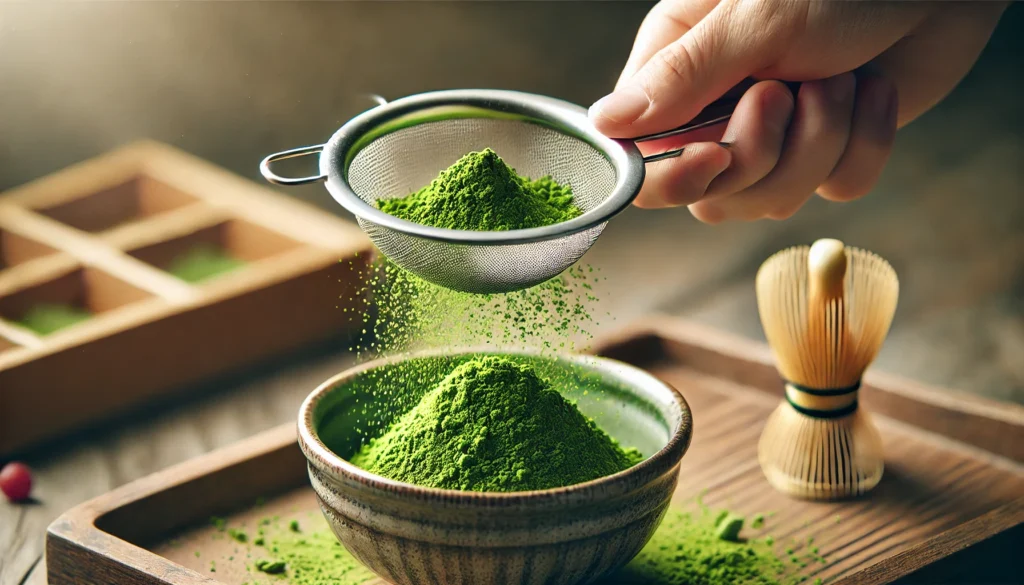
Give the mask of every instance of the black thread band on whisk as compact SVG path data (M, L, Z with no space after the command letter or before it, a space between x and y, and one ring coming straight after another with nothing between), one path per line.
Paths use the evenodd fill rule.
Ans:
M840 418L848 415L856 411L858 407L858 403L856 400L849 405L837 410L817 410L805 408L794 403L787 394L786 400L797 412L813 418L828 419Z
M820 410L807 408L795 403L786 391L785 396L787 402L798 412L810 417L822 419L832 419L847 416L858 409L858 402L855 398L852 403L841 408L832 410ZM849 386L840 388L824 389L812 388L783 379L784 384L799 392L818 397L835 397L857 392L861 386L860 380Z
M846 387L831 389L818 389L806 386L783 379L784 384L804 393L816 396L838 396L857 391L861 386L861 381L859 380L854 384Z

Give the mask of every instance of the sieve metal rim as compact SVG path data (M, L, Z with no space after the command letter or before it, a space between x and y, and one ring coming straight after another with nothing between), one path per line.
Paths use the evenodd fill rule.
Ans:
M482 245L516 245L558 239L599 226L628 207L640 191L646 171L643 157L633 140L608 138L593 127L584 108L563 100L519 91L490 89L460 89L434 91L411 95L380 105L355 116L337 130L323 146L319 161L320 176L307 181L326 180L326 189L340 205L358 218L407 235L457 244ZM371 133L394 123L395 130L436 119L436 110L448 108L449 117L512 119L541 124L579 139L593 147L613 166L617 180L610 194L594 208L571 220L548 226L518 230L498 231L454 230L419 224L392 216L367 203L355 193L347 181L348 167ZM316 153L318 146L288 151L294 156ZM287 153L278 153L279 160Z

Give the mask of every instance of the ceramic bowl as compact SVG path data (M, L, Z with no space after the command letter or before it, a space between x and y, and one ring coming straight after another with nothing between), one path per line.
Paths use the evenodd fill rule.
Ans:
M412 356L368 363L334 376L311 393L301 406L298 422L299 443L307 459L310 478L324 515L338 538L351 553L381 577L397 585L573 585L591 582L628 562L641 549L661 522L677 483L679 464L690 442L693 418L685 401L674 389L639 369L608 359L586 356L563 357L553 361L522 353L555 376L571 376L566 396L624 446L638 448L647 458L630 469L584 483L555 489L509 493L468 492L427 488L391 480L358 468L344 459L357 449L364 433L379 434L394 418L382 412L381 401L398 401L408 408L469 353ZM399 388L387 396L374 391L383 380L417 387ZM415 378L401 375L413 363L418 364ZM428 362L434 374L422 374Z

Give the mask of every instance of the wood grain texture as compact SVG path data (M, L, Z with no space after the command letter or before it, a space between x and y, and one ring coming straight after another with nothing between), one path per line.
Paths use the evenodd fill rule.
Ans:
M711 339L711 346L743 346L742 340L663 317L657 320L657 334L646 323L603 345L601 352L641 365L682 392L693 410L696 429L691 447L682 462L675 500L681 506L703 492L704 502L750 515L767 510L776 513L765 528L781 546L801 550L812 536L827 563L802 568L800 573L838 585L889 584L904 575L989 537L1024 523L1024 465L968 445L957 443L914 426L911 410L877 417L885 448L887 469L881 483L869 496L833 504L790 499L769 487L757 463L757 439L765 419L778 402L776 382L749 385L745 371L759 372L765 365L756 353L750 359L733 355L724 375L711 359L712 372L703 368L710 350L693 339ZM48 570L51 584L60 585L116 575L131 585L226 582L202 569L211 559L201 554L194 563L175 554L175 561L162 555L179 536L194 544L207 518L237 510L239 503L301 487L303 461L297 457L293 426L287 426L136 482L75 508L51 526L48 539ZM987 417L965 414L964 425L987 425ZM1017 411L1012 422L1019 433L1024 431L1024 417ZM900 388L875 387L875 394L902 393ZM243 575L236 566L225 575Z
M0 275L0 335L9 332L0 359L0 454L9 454L117 414L146 401L167 396L189 384L324 339L358 325L342 308L351 308L361 274L355 270L369 255L369 241L356 226L285 198L164 145L144 141L23 186L0 200L0 228L38 241L58 252L27 260ZM190 284L165 272L175 256L199 244L214 244L246 263L242 268L204 283ZM15 325L19 316L40 302L81 304L94 313L86 323L42 337Z
M369 104L361 92L376 92L390 99L424 90L457 87L498 87L539 92L587 105L611 89L650 2L602 2L599 10L569 2L305 2L80 3L0 2L0 77L9 91L0 91L0 120L0 189L8 189L140 138L153 138L177 146L258 182L257 162L267 153L318 140ZM694 221L686 210L629 210L611 223L585 259L609 277L600 290L603 332L657 309L760 340L752 277L768 253L829 236L876 251L894 263L903 289L893 329L874 368L874 378L884 382L883 371L989 398L1024 403L1024 249L1020 227L1024 221L1024 112L1021 108L1024 5L1012 5L977 66L941 105L900 132L888 168L870 196L848 205L813 201L789 221L706 226ZM67 508L139 477L293 419L301 395L348 363L340 342L328 356L299 354L244 375L202 383L173 405L139 411L23 456L36 472L37 506L0 506L0 585L45 584L44 564L31 571L42 550L45 526ZM1016 541L999 549L975 545L911 582L975 584L1018 554L1021 530ZM998 443L1004 423L966 430L955 413L929 406L922 414L956 438L968 434ZM286 191L333 214L345 215L319 184ZM775 382L773 369L766 368L765 380Z

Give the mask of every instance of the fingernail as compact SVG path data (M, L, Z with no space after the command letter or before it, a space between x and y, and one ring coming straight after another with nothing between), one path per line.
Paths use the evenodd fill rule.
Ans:
M724 148L728 149L732 146L732 142L717 142L718 145Z
M616 123L625 124L631 123L640 117L650 106L650 100L645 92L635 84L628 84L596 102L590 109L590 115L599 115Z
M856 88L856 83L854 75L848 73L831 77L824 81L825 89L827 94L833 101L842 103L851 100Z

